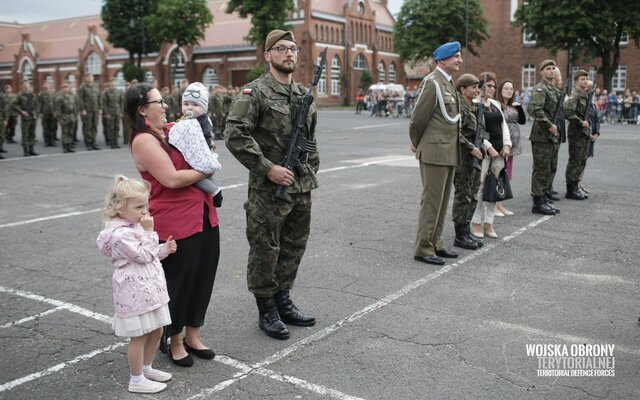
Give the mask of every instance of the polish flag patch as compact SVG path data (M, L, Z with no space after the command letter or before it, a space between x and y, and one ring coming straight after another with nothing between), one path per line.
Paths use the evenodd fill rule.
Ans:
M243 94L250 94L252 93L252 89L250 88L246 88L243 90Z

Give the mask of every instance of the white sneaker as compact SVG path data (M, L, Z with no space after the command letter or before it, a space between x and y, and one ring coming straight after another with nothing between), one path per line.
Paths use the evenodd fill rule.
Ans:
M136 393L157 393L167 388L167 384L153 381L145 378L141 383L134 383L130 382L128 388L129 392Z
M172 379L172 374L156 369L152 368L150 371L146 372L143 371L144 377L150 380L158 382L166 382Z

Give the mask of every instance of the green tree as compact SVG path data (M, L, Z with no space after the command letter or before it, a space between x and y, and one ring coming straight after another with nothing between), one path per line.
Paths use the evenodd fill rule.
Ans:
M254 44L260 49L264 48L264 43L267 35L271 30L276 29L289 30L290 28L285 23L288 17L288 12L295 10L293 0L229 0L226 11L228 13L237 12L243 19L250 15L252 26L247 37L245 39Z
M360 83L359 88L363 89L365 92L372 85L373 81L373 77L369 70L364 70L360 78Z
M265 73L266 71L265 67L261 65L260 65L253 68L248 72L246 76L247 82L251 82L257 79Z
M146 20L150 31L157 42L162 43L170 43L174 42L179 46L192 46L197 44L200 40L204 39L205 30L214 20L206 0L159 0L157 10L154 14L147 17Z
M104 4L101 11L102 26L107 30L108 34L107 40L114 46L125 49L129 52L129 63L134 65L135 55L137 56L137 66L140 67L142 57L149 52L154 52L159 50L159 43L150 35L149 28L145 19L147 15L152 15L156 12L158 0L105 0Z
M459 41L472 54L477 55L474 45L479 45L489 37L487 29L488 24L479 0L405 0L399 12L393 33L394 48L403 60L410 62L419 62L428 59L438 46L448 41ZM464 39L468 38L468 42Z
M612 76L618 68L620 60L620 43L624 34L629 39L633 39L638 47L640 40L640 2L624 0L583 0L577 3L571 0L530 0L527 5L521 5L516 12L516 26L525 27L527 32L534 35L537 47L547 48L553 55L560 50L571 50L572 62L582 57L586 62L596 58L602 59L602 64L598 71L602 74L605 88L611 90Z

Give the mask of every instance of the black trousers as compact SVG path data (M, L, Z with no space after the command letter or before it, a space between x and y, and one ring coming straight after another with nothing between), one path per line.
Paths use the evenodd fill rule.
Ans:
M211 227L208 218L208 208L205 203L203 223L203 231L186 238L177 240L177 252L168 256L162 262L167 283L168 293L170 297L169 306L172 324L164 328L167 336L171 336L181 333L185 326L196 327L201 327L204 323L206 313L210 300L217 270L220 251L220 241L219 226Z

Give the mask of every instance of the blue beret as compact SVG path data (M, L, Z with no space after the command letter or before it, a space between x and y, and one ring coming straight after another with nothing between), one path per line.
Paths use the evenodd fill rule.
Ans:
M437 61L449 58L459 52L460 52L461 46L459 42L455 41L453 42L449 42L442 45L435 50L432 55L434 60Z

